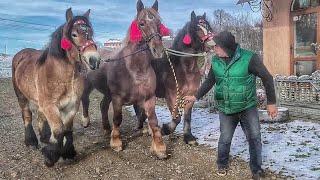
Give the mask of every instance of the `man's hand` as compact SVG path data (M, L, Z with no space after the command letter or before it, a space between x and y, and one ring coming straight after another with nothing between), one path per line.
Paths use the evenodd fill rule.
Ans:
M278 113L278 109L275 104L271 104L273 105L267 105L267 110L268 114L272 119L276 118Z
M184 99L186 104L190 103L194 103L196 101L196 97L194 96L185 96Z

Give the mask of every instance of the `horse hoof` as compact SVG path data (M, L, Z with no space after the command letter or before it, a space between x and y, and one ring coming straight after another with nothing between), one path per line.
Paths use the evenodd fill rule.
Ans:
M161 131L162 135L167 135L171 134L171 132L168 124L163 124L162 129L161 127Z
M198 139L192 135L184 135L184 142L189 145L193 146L197 146L198 144L199 143L195 140Z
M44 164L48 167L50 167L54 166L55 162L45 157Z
M82 126L85 128L89 127L90 123L90 121L89 117L82 117Z
M166 159L168 156L166 152L153 152L156 156L158 159L163 160L161 159Z
M150 133L148 128L143 128L142 130L142 134L145 135L151 135L151 133Z
M49 145L45 147L41 150L45 160L45 165L49 167L51 167L59 160L60 154L56 151L58 150L51 145Z
M198 146L198 142L196 141L188 141L190 142L186 142L186 144L193 146Z
M118 146L116 147L111 147L114 151L119 152L123 150L122 147L123 146Z
M28 148L30 145L31 148L38 149L39 148L38 141L39 140L29 140L31 141L26 140L25 143L25 144Z
M75 157L77 153L74 148L73 146L72 148L71 148L67 151L65 151L67 152L61 155L64 160L67 159L74 159L74 157Z

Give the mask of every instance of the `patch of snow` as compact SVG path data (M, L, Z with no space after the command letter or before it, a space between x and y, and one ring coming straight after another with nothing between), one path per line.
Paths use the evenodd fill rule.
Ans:
M265 168L278 173L300 179L320 179L320 124L318 123L306 122L301 120L297 120L286 123L275 123L269 124L265 123L261 123L262 149L263 168ZM209 113L208 109L194 108L192 114L192 122L191 120L192 133L197 137L200 144L208 145L212 148L217 148L220 134L219 125L219 118L218 114ZM248 144L240 125L238 125L233 137L230 154L233 156L239 157L248 162L249 158ZM159 122L159 125L171 121L171 116L169 110L165 107L157 106L156 111ZM178 133L183 133L183 123L180 123L175 131ZM132 107L127 109L134 115L134 111Z

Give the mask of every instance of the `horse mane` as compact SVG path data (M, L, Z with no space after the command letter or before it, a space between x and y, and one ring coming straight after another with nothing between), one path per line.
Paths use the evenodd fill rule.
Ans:
M65 59L67 55L65 49L64 51L61 47L61 43L60 43L63 36L63 29L66 24L63 24L56 29L56 31L51 34L51 39L49 43L48 42L48 46L43 52L38 60L38 62L40 65L44 63L46 60L48 55L55 57L57 59ZM74 16L71 21L68 22L67 26L66 30L67 28L66 38L70 40L72 40L71 36L73 24L78 20L82 20L90 27L92 27L91 24L88 19L84 16Z

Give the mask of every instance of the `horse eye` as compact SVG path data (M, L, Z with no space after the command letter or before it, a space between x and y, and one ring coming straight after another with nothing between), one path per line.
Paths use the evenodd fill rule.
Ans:
M152 20L154 17L152 14L148 14L148 18Z
M144 23L140 23L139 25L140 27L144 27Z
M72 32L72 37L77 37L77 34L73 33Z

